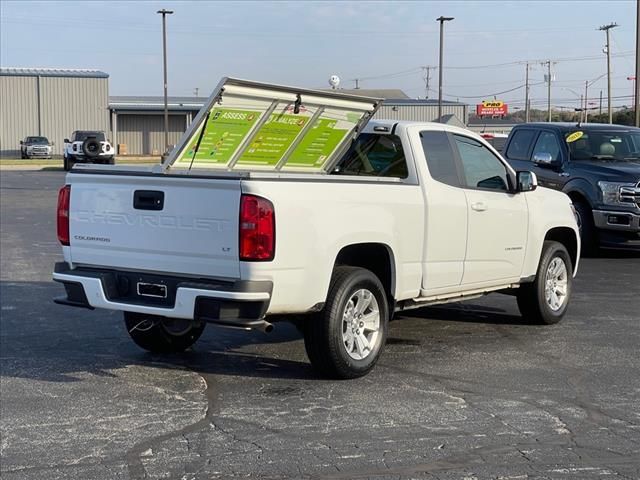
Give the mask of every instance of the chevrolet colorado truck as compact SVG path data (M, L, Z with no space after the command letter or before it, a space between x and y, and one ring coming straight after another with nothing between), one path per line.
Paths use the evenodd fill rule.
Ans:
M534 173L514 171L492 147L469 130L433 123L386 121L368 121L381 103L378 99L224 78L164 164L151 167L76 165L58 194L57 227L65 262L56 263L53 278L64 285L66 294L54 300L62 305L123 311L127 331L138 346L153 352L178 352L192 346L208 322L233 328L271 330L276 321L293 320L304 333L305 347L312 365L324 375L341 378L361 377L373 367L381 354L393 313L423 306L465 300L495 292L515 294L521 314L531 323L556 324L567 312L580 253L578 227L569 197L552 189L538 188Z
M511 131L504 150L505 157L515 169L529 169L536 173L540 185L563 191L571 198L577 212L582 240L582 252L594 254L598 247L640 251L640 129L628 126L603 124L553 123L532 123L518 125Z

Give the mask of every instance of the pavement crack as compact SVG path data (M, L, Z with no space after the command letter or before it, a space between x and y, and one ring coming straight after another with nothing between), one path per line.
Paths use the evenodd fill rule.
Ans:
M189 370L199 375L205 383L206 387L204 392L207 402L207 407L204 415L200 420L179 429L175 430L140 441L127 451L125 457L129 478L137 480L149 478L148 474L142 462L141 454L149 450L158 450L157 446L169 439L181 436L187 440L187 448L190 449L189 441L186 437L190 434L197 432L206 428L213 423L212 418L215 412L217 401L217 394L214 390L214 382L212 376L202 374L194 370Z

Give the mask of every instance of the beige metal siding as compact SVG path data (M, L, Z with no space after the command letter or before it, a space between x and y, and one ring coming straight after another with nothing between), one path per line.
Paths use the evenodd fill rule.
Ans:
M19 157L20 146L19 141L30 135L38 135L36 77L24 77L0 76L0 157Z
M382 119L401 120L423 122L429 122L436 121L438 117L438 105L385 105L383 104L376 113L374 118ZM463 105L448 105L444 104L442 108L442 116L452 114L456 116L461 122L466 123L467 119L467 107Z
M55 143L54 154L62 154L63 138L68 138L74 130L102 130L108 134L109 122L108 97L108 79L96 78L41 77L41 101L43 129L42 134Z
M35 76L0 76L0 154L5 157L19 155L19 140L29 135L43 135L55 144L53 154L62 155L63 140L71 135L74 130L109 130L108 91L108 78L90 78Z
M160 155L164 150L164 117L161 111L159 114L125 114L119 113L117 119L117 144L127 144L127 155L150 155L155 151ZM170 145L175 145L178 141L183 133L186 129L186 113L169 114L169 133L168 137Z

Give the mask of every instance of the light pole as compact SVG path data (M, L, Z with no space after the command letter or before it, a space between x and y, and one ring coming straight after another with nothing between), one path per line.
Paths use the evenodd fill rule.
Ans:
M610 50L610 29L614 28L618 26L615 22L610 24L601 26L598 30L605 31L606 35L606 44L607 66L607 74L608 84L607 88L608 110L608 123L612 125L612 113L611 96L611 92L610 57L611 59Z
M168 127L169 123L168 116L168 109L167 86L167 60L166 37L166 16L175 13L170 10L163 9L156 12L162 15L163 50L164 78L164 129L165 151L162 153L166 153L169 145L168 140Z
M454 20L454 17L447 17L441 16L435 20L440 23L440 35L439 58L439 82L438 105L438 122L440 122L442 117L443 85L443 26L445 21L449 21Z

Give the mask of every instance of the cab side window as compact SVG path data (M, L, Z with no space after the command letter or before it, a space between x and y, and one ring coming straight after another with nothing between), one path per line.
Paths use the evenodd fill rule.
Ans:
M492 190L505 191L509 191L509 182L506 167L493 153L482 144L474 139L459 135L454 135L455 143L457 147L461 162L466 185L471 188L487 189Z
M401 140L397 135L360 134L334 170L332 174L347 175L408 178L408 168Z
M555 134L551 132L542 131L539 136L537 140L533 150L533 154L532 158L537 154L550 154L552 158L552 161L560 161L560 145Z
M447 133L443 131L421 131L420 135L422 146L430 174L433 179L445 184L458 187L461 186L456 166L454 153L449 140Z
M536 134L536 131L531 129L521 129L514 132L506 153L506 157L509 159L518 160L529 160L528 152Z

